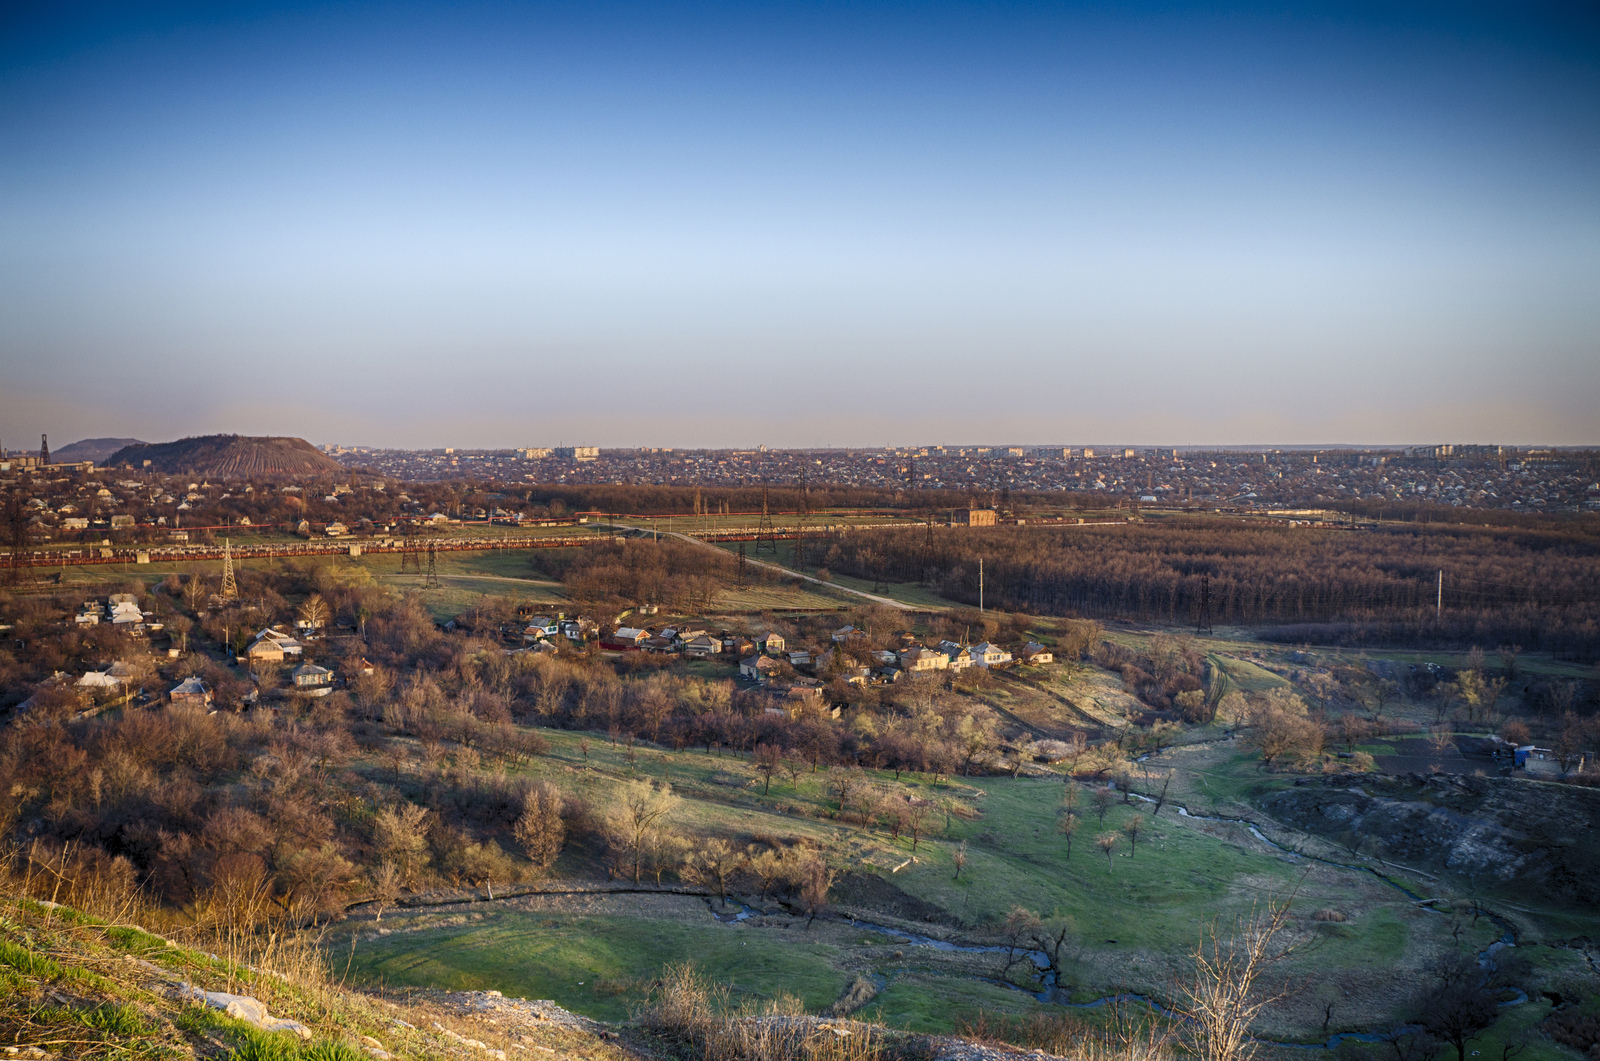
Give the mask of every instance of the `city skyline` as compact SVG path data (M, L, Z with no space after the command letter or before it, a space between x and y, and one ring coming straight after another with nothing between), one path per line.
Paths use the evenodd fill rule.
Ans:
M1561 446L1600 442L1600 19L1580 7L1492 8L1049 5L302 5L10 9L0 45L0 371L0 436L9 444L118 435L156 441L221 431L393 447L506 448L577 440L615 447L877 447L921 438L1132 439L1144 446L1416 445L1449 441Z

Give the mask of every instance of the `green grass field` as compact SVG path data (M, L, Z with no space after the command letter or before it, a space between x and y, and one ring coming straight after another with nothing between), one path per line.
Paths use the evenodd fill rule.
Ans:
M828 773L778 774L766 796L749 761L735 756L641 748L630 765L627 750L598 736L546 730L552 751L524 768L601 807L620 778L639 776L668 781L682 798L674 820L684 834L783 838L819 848L843 871L876 874L911 902L937 906L958 937L991 942L996 923L1018 904L1070 928L1072 957L1063 984L1079 1002L1124 990L1163 995L1207 925L1229 925L1272 897L1298 889L1296 930L1316 945L1287 972L1344 989L1347 1020L1379 1021L1432 957L1452 944L1445 917L1417 908L1405 894L1369 874L1290 856L1257 840L1244 827L1178 817L1172 807L1152 819L1148 805L1113 803L1101 822L1085 788L1076 809L1082 823L1069 857L1057 826L1065 787L1058 778L901 778L901 787L952 808L912 856L910 841L839 820ZM1041 1006L1031 995L982 982L1005 978L1027 985L1026 966L1005 971L999 956L939 953L837 921L805 928L803 919L775 913L738 927L717 923L702 899L627 896L568 906L553 896L420 914L392 913L383 923L396 931L377 937L370 921L354 921L353 973L366 982L419 986L494 988L509 994L548 997L579 1012L609 1018L624 1014L666 964L693 960L716 981L733 984L741 997L764 998L783 991L799 995L813 1012L823 1008L858 974L873 977L883 990L868 1009L895 1026L945 1032L980 1003L1023 1014ZM1261 779L1214 749L1186 769L1186 790L1238 792ZM1302 1036L1315 1029L1318 1014L1291 1004L1274 1019L1275 1035ZM586 852L569 847L557 869L562 880L601 878ZM1459 946L1485 947L1497 930L1487 920L1466 929ZM1121 829L1137 813L1145 820L1135 851ZM1109 860L1093 840L1103 831L1119 835ZM1319 909L1337 909L1347 920L1323 925L1310 916ZM954 856L964 848L966 864L957 880ZM896 785L892 773L875 773L877 784ZM871 921L872 909L851 907L849 912ZM1208 753L1200 747L1169 755Z

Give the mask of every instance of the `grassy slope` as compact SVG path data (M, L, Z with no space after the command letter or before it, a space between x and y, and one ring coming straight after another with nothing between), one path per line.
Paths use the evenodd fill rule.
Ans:
M470 1053L437 1034L434 1022L493 1048L514 1048L515 1038L500 1029L424 1000L391 1002L337 987L310 969L285 977L266 975L130 927L110 924L72 910L9 897L0 899L0 1044L21 1047L35 1046L55 1055L76 1058L161 1059L224 1057L234 1061L354 1061L369 1056L359 1048L359 1036L371 1036L398 1058L460 1058ZM314 1040L305 1044L286 1032L263 1032L213 1009L177 998L170 987L178 980L210 990L253 995L267 1004L272 1015L297 1020L314 1030ZM545 1027L522 1037L543 1055L616 1061L638 1056L583 1029Z
M936 905L974 937L1019 903L1047 917L1070 918L1082 950L1067 976L1076 997L1085 1000L1127 987L1162 994L1206 923L1246 914L1255 902L1300 883L1300 909L1337 908L1350 918L1343 926L1302 926L1319 937L1318 948L1296 971L1348 993L1344 1022L1379 1023L1428 960L1449 943L1447 919L1415 908L1403 893L1360 871L1310 865L1264 845L1239 826L1178 818L1171 809L1150 821L1147 807L1114 805L1102 826L1085 794L1078 811L1084 822L1070 859L1055 828L1063 787L1057 780L999 778L908 781L906 787L959 808L946 834L920 843L916 861L893 875L887 872L910 857L910 844L835 820L825 774L780 775L765 798L749 763L735 757L649 749L639 752L638 774L671 781L684 800L677 819L686 832L799 838L825 849L843 866L877 874L912 898ZM921 1030L949 1030L962 1011L933 999L977 997L971 975L1000 976L1002 961L991 955L953 958L863 933L861 938L843 938L831 929L808 931L780 916L735 929L715 922L698 899L673 912L615 902L590 911L500 911L479 920L373 937L365 924L354 955L357 973L393 984L496 987L509 993L543 993L576 1011L614 1018L665 962L694 959L713 976L760 996L793 990L815 1009L858 972L877 977L885 989L875 1004L886 1022ZM551 755L527 768L597 802L630 770L623 751L592 735L587 769L575 734L553 732ZM1260 781L1236 751L1211 749L1212 759L1197 765L1198 787L1228 785L1236 795ZM1096 833L1118 829L1136 811L1148 818L1136 853L1121 839L1109 863L1092 841ZM1021 1014L1040 1007L1030 996L997 988L989 1003ZM1280 1030L1302 1035L1320 1024L1320 1014L1289 1009ZM596 873L582 852L569 850L559 868L564 877ZM1494 930L1485 922L1466 931L1462 946L1484 947ZM968 861L959 881L954 878L954 852L965 841Z

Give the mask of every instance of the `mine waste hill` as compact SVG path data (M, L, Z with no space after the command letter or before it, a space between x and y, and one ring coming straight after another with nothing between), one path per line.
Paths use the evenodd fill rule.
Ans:
M613 1025L578 1016L548 1001L505 997L498 991L358 991L309 945L281 939L248 962L219 940L204 942L169 939L115 917L101 918L64 905L0 893L0 1045L0 1058L47 1061L77 1057L225 1061L503 1061L535 1057L592 1061L676 1061L693 1056L755 1061L1007 1061L1020 1055L951 1037L891 1033L850 1020L793 1016L720 1016L670 992L633 1021ZM1055 1055L1032 1053L1028 1057L1047 1061Z
M98 464L125 447L144 445L143 441L132 438L94 438L81 440L53 450L51 454L53 461L61 463L73 463L85 461L91 461Z
M343 467L302 439L289 437L252 437L228 434L191 437L168 443L141 443L124 447L113 454L105 463L111 466L128 465L138 469L147 460L152 471L173 474L189 474L228 478L305 476L343 473Z

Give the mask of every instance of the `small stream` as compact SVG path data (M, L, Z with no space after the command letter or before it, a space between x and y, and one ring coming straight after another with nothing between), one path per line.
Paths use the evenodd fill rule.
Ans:
M883 934L910 946L925 947L944 952L983 954L1009 954L1034 966L1040 990L1033 991L1001 979L972 975L963 978L1031 995L1039 1002L1069 1008L1090 1009L1112 1004L1139 1002L1172 1019L1182 1018L1153 997L1127 992L1110 994L1085 1002L1072 1002L1060 986L1048 955L1042 950L989 945L965 945L867 921L852 919L852 926ZM1335 861L1295 851L1263 835L1256 823L1248 819L1195 814L1182 804L1169 801L1180 817L1245 826L1256 839L1292 858L1305 859L1334 867L1368 873L1399 891L1420 908L1444 916L1444 911L1434 910L1427 899L1374 868ZM1386 1033L1340 1032L1319 1043L1299 1043L1257 1038L1253 1040L1263 1045L1301 1049L1333 1049L1346 1040L1369 1043L1385 1042ZM1488 918L1503 934L1477 955L1478 965L1486 967L1500 949L1516 946L1515 933L1504 919L1479 907L1475 914ZM712 915L724 923L743 922L758 912L740 903L737 913ZM1530 1000L1525 991L1517 988L1517 997L1498 1004L1503 1008L1520 1005ZM1130 790L1126 795L1150 803L1156 802L1153 798ZM1402 1026L1395 1031L1404 1031L1408 1026Z

